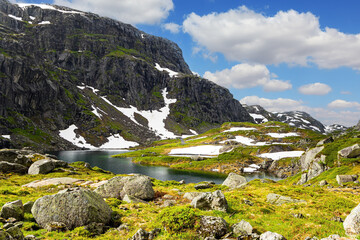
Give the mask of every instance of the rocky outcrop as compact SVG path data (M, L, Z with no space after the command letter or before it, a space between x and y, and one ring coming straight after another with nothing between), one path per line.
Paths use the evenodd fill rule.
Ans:
M271 193L267 195L267 202L271 204L278 205L280 205L288 203L306 203L306 201L302 200L294 199L290 197L278 195L278 194Z
M349 147L343 149L338 152L338 158L355 158L360 156L360 148L359 144L356 144Z
M73 229L77 227L84 226L94 222L106 224L110 223L112 210L110 208L105 202L101 196L89 190L80 188L76 188L74 189L66 189L54 195L45 196L35 201L31 211L36 221L41 227L45 228L55 222L64 224L67 229Z
M208 237L212 237L218 239L219 239L227 233L227 223L223 218L210 216L202 216L200 220L200 226L198 230L199 235L203 237L204 238Z
M46 174L52 171L56 168L63 167L68 167L68 164L65 162L61 160L55 160L50 158L46 158L46 159L39 160L32 164L28 170L28 174L33 175L42 174Z
M11 163L3 161L0 161L0 172L5 173L13 173L26 174L28 170L25 166L15 163Z
M93 190L100 195L105 198L109 198L109 197L122 199L126 195L137 198L143 200L153 200L155 193L152 187L151 179L147 176L141 175L137 175L133 176L121 177L120 176L112 178L106 183Z
M352 236L356 236L360 234L360 203L358 206L353 209L349 215L348 215L343 223L344 228L347 235Z
M300 185L304 184L311 179L319 175L328 169L325 164L326 156L322 155L319 157L316 156L324 149L324 146L319 146L321 147L316 147L308 150L302 155L299 161L300 167L301 167L301 171L307 171L302 174L300 181L299 180L298 185Z
M228 206L227 201L223 193L219 190L216 191L211 193L210 192L204 193L196 197L192 200L191 204L194 208L198 208L202 210L217 210L226 212L228 210Z
M245 177L242 176L235 173L230 173L227 178L226 178L222 184L223 185L229 187L231 189L235 189L243 186L246 185L247 181Z

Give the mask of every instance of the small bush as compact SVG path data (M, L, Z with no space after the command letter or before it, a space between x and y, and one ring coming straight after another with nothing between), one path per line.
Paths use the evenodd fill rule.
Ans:
M178 232L182 231L186 229L194 229L199 216L196 213L194 209L187 207L182 207L184 206L180 207L173 207L167 208L160 213L158 217L159 222L169 231L172 232Z

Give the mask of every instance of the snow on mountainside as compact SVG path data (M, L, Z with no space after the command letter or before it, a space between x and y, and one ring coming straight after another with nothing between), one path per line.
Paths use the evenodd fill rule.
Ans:
M279 113L275 112L269 112L260 106L256 105L251 106L243 105L249 113L256 123L263 123L269 121L277 121L287 123L291 126L297 127L303 129L308 129L319 132L324 133L330 133L334 131L342 131L348 129L344 126L336 124L328 126L323 125L322 123L315 119L306 112L298 111L292 111Z

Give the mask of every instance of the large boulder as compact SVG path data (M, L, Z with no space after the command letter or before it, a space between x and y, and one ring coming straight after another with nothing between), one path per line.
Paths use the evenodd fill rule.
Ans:
M355 158L360 156L360 148L359 144L356 144L349 147L343 149L339 151L338 152L338 158Z
M65 162L60 160L50 159L52 158L47 158L45 159L39 160L32 164L28 170L28 174L32 175L41 174L46 174L52 171L56 168L61 167L68 167L68 164Z
M15 149L1 149L0 152L0 161L3 161L11 163L15 163L28 167L33 163L31 159L26 155L29 152Z
M24 185L22 187L36 188L41 187L52 185L62 185L71 184L81 181L78 179L67 177L62 177L60 178L48 178L34 181Z
M349 215L348 215L343 223L344 228L347 235L351 236L355 236L360 234L360 204L354 208Z
M202 192L186 192L183 196L183 198L187 199L191 201L195 198L203 194Z
M119 176L111 179L106 183L93 190L104 198L118 198L122 199L126 195L137 198L143 200L152 200L155 195L152 185L151 180L148 176L142 175L136 175L132 176L128 176L124 177Z
M244 220L239 221L241 222L235 224L232 226L233 232L236 236L244 234L247 235L251 235L253 230L253 228L250 223Z
M345 183L349 182L353 182L357 180L358 179L358 175L338 175L337 174L336 179L339 185L343 185Z
M238 188L245 185L247 182L246 178L242 176L235 173L230 173L223 183L222 185L226 186L232 189Z
M260 235L260 240L285 240L287 239L283 236L277 233L272 232L268 231Z
M204 238L209 237L219 239L227 233L227 223L223 218L210 216L202 216L200 220L200 226L198 230L199 235Z
M303 154L299 160L301 171L307 171L302 174L300 181L296 184L301 185L306 183L306 182L319 175L323 172L327 170L327 168L325 164L326 156L324 155L319 156L321 157L317 157L318 153L320 153L324 148L324 146L319 146L321 147L316 147L308 150Z
M227 201L223 193L219 190L216 191L211 193L211 192L202 193L202 194L196 197L192 200L191 204L194 208L198 208L202 210L212 210L227 211L228 207Z
M26 174L28 170L28 168L20 164L7 162L5 161L0 161L0 172L5 173L13 173Z
M21 200L16 200L18 201L9 202L5 204L2 208L0 213L0 217L5 218L3 219L14 218L19 221L24 219L24 211L23 204Z
M12 238L9 239L18 240L23 240L24 238L24 236L21 230L18 226L13 226L9 228L6 230L6 234L7 232Z
M112 211L100 195L87 189L77 188L72 189L66 189L54 195L45 196L36 200L31 211L36 221L41 227L45 228L50 224L54 222L63 223L67 229L73 229L77 227L84 226L94 222L106 224L110 223Z
M271 193L267 195L267 202L271 204L277 205L281 205L287 203L303 203L307 201L302 200L294 199L290 197L278 195L278 194Z

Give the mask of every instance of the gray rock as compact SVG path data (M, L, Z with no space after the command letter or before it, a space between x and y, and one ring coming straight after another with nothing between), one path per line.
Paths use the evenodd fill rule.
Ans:
M22 155L23 152L21 150L11 149L0 149L0 161L6 161L4 162L14 163L22 165L26 167L29 167L32 163L32 161L26 156Z
M286 238L281 235L277 233L273 233L273 232L268 231L260 235L260 240L286 240Z
M47 159L43 159L35 162L32 164L28 170L28 174L33 175L42 174L46 174L52 171L56 168L61 167L68 167L68 164L65 162L60 160L56 160L48 158Z
M330 137L326 138L322 140L317 143L317 146L321 146L328 143L334 142L334 141L333 137Z
M327 170L326 166L322 163L325 163L326 157L325 155L321 155L321 157L316 157L324 148L324 146L319 146L321 147L316 147L306 151L301 157L299 160L300 166L302 171L306 171L308 172L302 174L301 179L298 183L298 185L301 185L306 183L306 182L319 175L323 172Z
M37 238L33 235L28 235L24 237L24 240L36 240L39 238Z
M339 151L338 152L338 158L355 158L360 156L360 148L359 144L356 144L349 147L343 149Z
M323 186L328 185L328 182L325 180L323 180L319 182L319 186Z
M24 238L24 236L20 228L16 226L12 227L6 230L6 232L13 238L11 239L18 240L23 240Z
M336 235L330 235L330 236L326 238L322 238L321 240L338 240L342 239L339 235L335 234Z
M24 185L22 187L36 188L41 187L52 185L62 185L71 184L75 183L79 181L79 179L76 179L68 177L61 177L59 178L48 178L34 181Z
M23 205L24 211L24 213L31 213L31 210L34 203L33 201L29 201L27 202Z
M0 161L0 172L5 173L13 173L26 174L28 170L28 168L22 165L16 163L12 163L4 161Z
M191 204L194 208L198 208L202 210L212 210L227 211L228 207L227 201L223 193L219 190L216 191L211 193L210 192L204 193L196 197L192 200Z
M64 223L68 229L73 229L80 226L84 226L93 222L106 224L110 223L112 210L110 208L105 202L101 196L89 190L80 188L76 188L74 189L66 189L54 195L45 196L36 200L32 209L32 213L37 223L44 228L48 223L57 222Z
M126 194L122 199L124 201L128 203L147 203L147 202L138 198L131 196L130 196Z
M271 193L267 195L267 202L271 204L277 205L281 205L287 203L303 203L307 201L294 199L293 198L285 196L278 195L278 194Z
M203 238L208 237L212 237L218 239L225 235L227 232L227 223L223 218L210 216L201 216L200 222L200 226L198 230L199 235L203 237Z
M241 222L235 224L232 226L233 232L235 235L239 235L244 234L251 235L253 230L253 228L250 223L244 220L239 221Z
M164 203L160 206L163 207L168 207L175 206L176 202L175 200L168 200L164 201Z
M128 240L148 240L149 238L149 232L146 231L141 228Z
M103 234L110 228L104 225L106 224L100 223L94 223L94 222L89 224L85 226L84 225L84 230L90 231L89 232L93 235L91 236L95 236Z
M90 164L89 163L85 163L84 166L85 168L92 169Z
M202 183L204 184L198 184L193 187L197 190L204 189L212 188L213 186L213 185L206 183Z
M151 200L155 197L155 193L152 187L151 179L147 176L142 175L138 175L134 176L120 177L115 177L111 179L106 183L93 190L104 198L109 198L109 197L122 199L126 195L137 198L143 200Z
M247 182L246 178L242 176L235 173L230 173L223 183L222 185L226 186L232 189L238 188L244 186Z
M353 182L357 180L358 178L358 176L356 175L338 175L337 174L336 179L339 185L343 185L345 183L349 182Z
M1 229L0 230L0 239L3 240L13 240L12 236L8 233Z
M5 218L3 219L14 218L18 221L23 220L24 216L24 211L23 204L21 200L16 200L18 201L10 202L6 203L2 208L0 213L0 217Z
M180 184L182 185L186 183L185 180L180 180L179 183Z
M351 236L355 236L359 234L360 234L360 204L354 208L349 215L348 215L343 223L344 228L347 235Z
M183 197L191 201L195 198L203 194L202 192L186 192Z
M53 221L55 222L50 222L46 223L45 227L43 228L45 229L49 232L55 231L58 232L63 232L68 230L68 229L65 223L61 222L57 222Z

